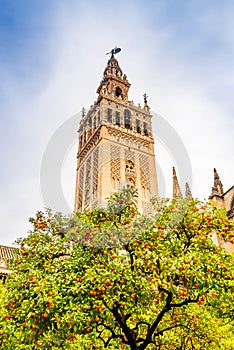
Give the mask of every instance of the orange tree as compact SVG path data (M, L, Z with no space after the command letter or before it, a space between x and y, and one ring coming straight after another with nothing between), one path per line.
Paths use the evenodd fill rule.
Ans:
M198 349L211 348L232 349L227 338L233 337L231 325L233 318L233 257L214 245L209 237L215 233L232 242L234 235L233 223L228 220L224 211L218 209L211 203L203 203L193 200L154 201L154 213L150 216L139 215L134 204L135 193L127 188L109 198L107 209L97 209L68 217L58 214L52 215L51 211L39 212L31 220L33 227L27 238L18 239L19 249L12 263L12 273L6 284L7 292L4 297L3 308L0 324L0 345L5 349L59 349L129 349L133 350L156 349Z

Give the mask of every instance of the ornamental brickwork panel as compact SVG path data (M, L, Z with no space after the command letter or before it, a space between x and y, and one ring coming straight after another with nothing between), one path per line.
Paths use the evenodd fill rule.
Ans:
M135 163L135 152L132 151L128 149L125 149L125 159L128 160L133 161L131 162Z
M85 198L84 202L85 205L89 203L90 198L91 182L91 157L90 155L86 162L86 167L85 184Z
M98 147L94 150L93 155L93 167L92 171L93 175L93 192L94 198L96 198L98 185L98 178L99 162L99 149Z
M140 176L141 186L145 189L149 189L150 186L149 181L150 176L149 167L149 161L147 156L145 155L140 154L139 156L140 166Z
M120 178L120 148L119 146L111 145L110 151L111 153L111 168L110 166L111 177L112 179L119 180Z
M80 169L79 176L79 191L78 204L78 208L82 208L82 204L84 192L84 165L82 165Z

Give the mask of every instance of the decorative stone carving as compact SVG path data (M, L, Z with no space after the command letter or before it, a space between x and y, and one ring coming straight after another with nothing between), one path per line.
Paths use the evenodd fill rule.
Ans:
M84 192L84 165L82 165L79 172L79 184L78 205L78 209L81 209L82 207L83 198Z
M214 186L212 188L212 192L211 196L217 194L222 196L224 192L223 189L223 185L218 174L216 169L214 167Z
M192 198L192 194L188 183L186 181L185 188L185 196L189 198Z
M115 180L120 180L120 148L119 146L111 145L111 149L110 147L111 153L111 178Z
M93 198L96 198L98 186L98 179L99 163L99 149L98 147L94 150L93 155Z
M140 154L139 156L140 166L140 175L141 185L143 189L148 189L150 188L149 181L150 174L149 169L149 164L148 157L145 155Z
M180 187L179 182L177 177L175 168L173 166L173 193L172 197L175 198L182 198L182 193Z
M91 157L90 155L86 162L86 167L85 184L85 193L84 204L87 205L90 199L90 195L91 179Z

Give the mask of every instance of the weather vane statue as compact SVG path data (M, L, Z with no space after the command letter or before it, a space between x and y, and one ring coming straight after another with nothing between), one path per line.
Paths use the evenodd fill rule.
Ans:
M147 104L147 99L148 97L146 93L145 92L143 96L144 98L144 103Z
M121 50L121 48L119 48L115 47L115 48L111 50L111 51L106 54L106 55L110 55L111 53L111 58L114 58L114 55L120 52Z

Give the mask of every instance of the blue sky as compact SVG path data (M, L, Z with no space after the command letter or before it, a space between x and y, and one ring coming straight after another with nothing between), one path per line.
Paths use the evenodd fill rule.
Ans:
M123 49L117 57L121 67L131 83L130 98L137 104L142 101L143 92L147 93L152 111L157 112L174 128L183 142L191 160L193 174L192 179L193 195L203 199L210 194L213 178L213 167L217 168L226 189L233 185L233 150L234 114L233 90L234 86L234 27L233 22L234 4L231 0L217 1L213 0L159 1L84 1L2 0L0 11L0 75L0 120L1 124L0 133L1 161L0 184L1 188L0 207L1 222L0 243L11 244L18 237L25 235L29 227L27 219L44 206L40 189L40 176L41 162L48 143L58 128L84 107L88 109L96 98L95 92L100 80L107 61L106 52L116 45ZM62 186L68 205L73 208L76 160L76 129L68 141L70 148L61 170ZM167 195L171 194L171 167L175 162L157 139L155 149L157 160L167 186ZM155 117L153 123L155 137L157 138L157 122ZM80 120L77 116L77 128Z

